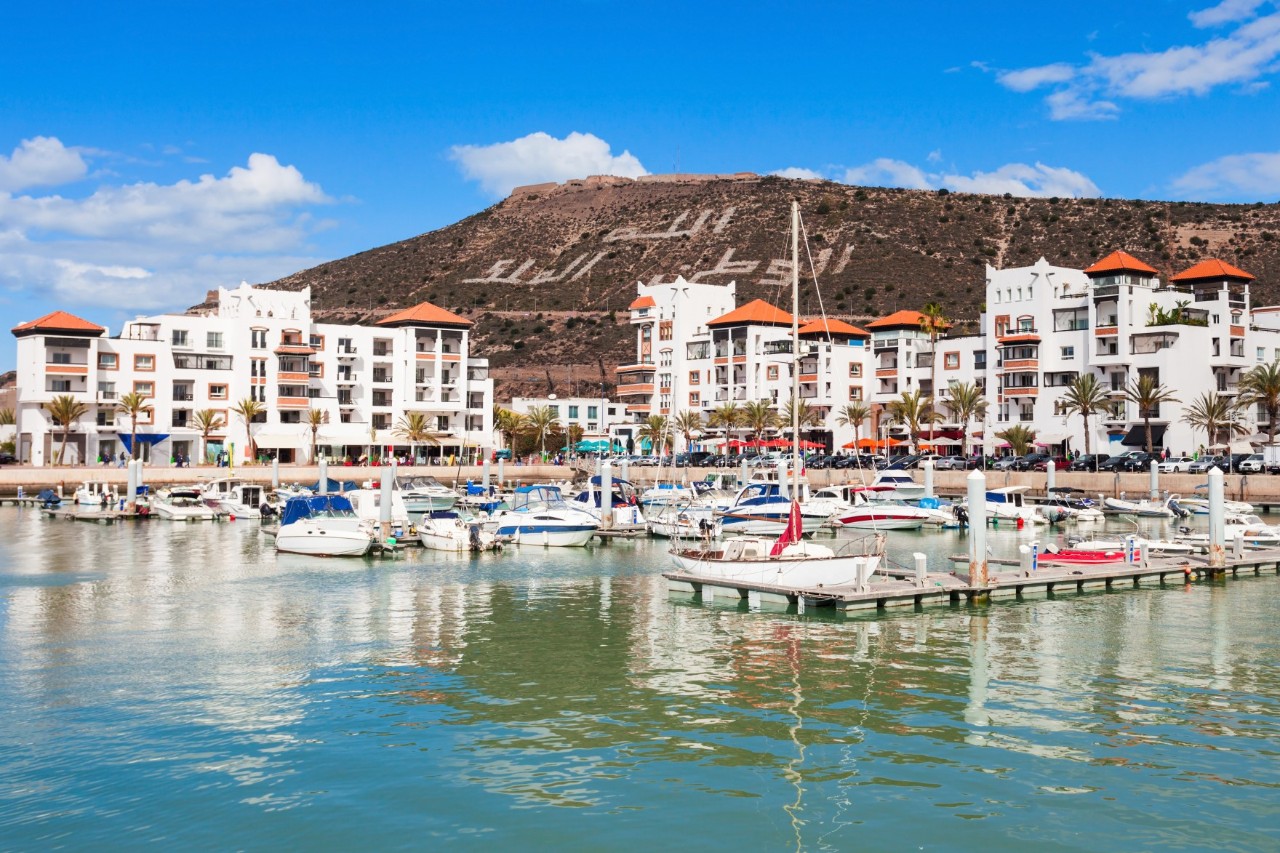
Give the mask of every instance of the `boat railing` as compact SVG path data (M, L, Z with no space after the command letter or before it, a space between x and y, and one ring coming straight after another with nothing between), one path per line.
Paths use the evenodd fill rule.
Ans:
M864 556L884 556L887 536L883 531L855 536L841 536L834 540L821 540L823 544L831 548L835 555L839 557Z

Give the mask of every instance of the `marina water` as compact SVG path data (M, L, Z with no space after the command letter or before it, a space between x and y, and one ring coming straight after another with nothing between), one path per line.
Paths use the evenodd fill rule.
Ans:
M668 567L663 541L622 541L590 549L519 548L475 557L414 550L387 560L321 560L276 554L252 523L100 525L49 520L30 510L0 510L0 847L21 849L141 847L295 848L486 847L898 850L1276 849L1280 844L1280 666L1280 579L1273 576L866 615L760 613L669 597L659 573ZM903 564L919 549L936 568L965 545L954 532L890 534L890 555ZM1001 529L989 535L995 556L1011 556L1036 533Z

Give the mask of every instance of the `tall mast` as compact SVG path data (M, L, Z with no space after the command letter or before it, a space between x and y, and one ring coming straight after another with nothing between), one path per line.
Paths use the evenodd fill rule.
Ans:
M799 293L799 211L798 200L793 199L792 204L792 319L792 332L793 362L791 371L792 385L792 439L793 443L792 466L792 494L794 501L799 499L799 402L799 377L800 359L798 331Z

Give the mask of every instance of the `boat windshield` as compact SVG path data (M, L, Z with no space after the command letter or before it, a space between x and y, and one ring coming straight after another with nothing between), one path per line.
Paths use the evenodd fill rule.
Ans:
M417 476L410 478L398 478L396 482L397 488L406 491L437 489L449 490L437 479L430 476Z
M281 526L309 518L353 518L357 517L349 500L342 495L321 495L317 496L291 498L286 503L281 518Z
M513 496L512 509L518 511L536 508L540 509L550 506L567 506L559 488L555 486L522 486L517 488Z

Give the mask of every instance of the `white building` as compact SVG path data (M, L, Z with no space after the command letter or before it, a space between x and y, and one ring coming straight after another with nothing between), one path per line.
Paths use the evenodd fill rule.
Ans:
M426 302L392 315L369 327L312 322L309 289L297 292L241 286L234 290L219 289L215 307L206 314L167 314L131 320L115 338L103 327L60 311L13 328L18 341L18 401L16 411L19 459L38 466L53 462L61 442L61 430L52 423L45 405L65 393L88 406L88 413L74 424L64 461L79 462L115 458L129 449L131 426L115 405L129 391L144 395L153 409L138 422L138 455L158 462L234 451L236 463L250 458L249 426L258 450L288 462L311 459L310 411L319 411L324 421L314 435L320 455L354 459L392 447L409 448L395 427L405 412L422 412L440 444L418 450L440 458L473 452L492 445L492 385L486 360L469 357L469 321ZM206 447L194 422L197 411L216 410L224 426L209 435ZM248 426L231 410L246 398L257 401L265 410Z
M540 398L514 397L508 408L517 414L526 415L536 407L548 407L558 420L561 430L567 434L572 427L578 427L582 432L583 440L621 439L623 446L630 435L625 426L632 421L626 415L624 405L601 397L560 397L554 395ZM619 427L625 427L621 435L615 430Z

